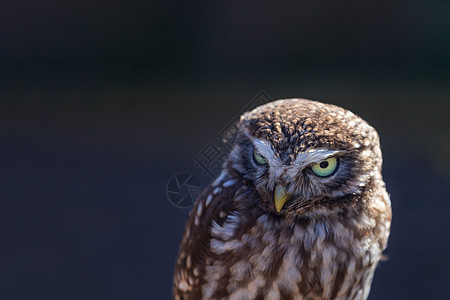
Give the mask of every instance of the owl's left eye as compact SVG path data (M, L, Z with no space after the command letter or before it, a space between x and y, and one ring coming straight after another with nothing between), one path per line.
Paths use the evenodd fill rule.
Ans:
M314 164L311 168L316 175L320 177L326 177L332 175L336 170L338 166L338 161L336 157L330 157L318 163Z
M255 161L257 164L262 165L267 164L267 160L262 156L256 148L254 148L253 155L253 157Z

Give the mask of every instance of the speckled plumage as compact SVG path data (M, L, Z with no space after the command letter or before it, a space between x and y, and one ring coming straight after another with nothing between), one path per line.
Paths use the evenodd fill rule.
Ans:
M367 299L375 268L386 246L389 233L391 216L390 202L381 174L382 159L377 132L361 118L340 107L302 99L287 99L266 104L242 116L235 143L221 174L199 197L187 222L176 265L173 289L175 299ZM328 177L317 177L310 166L329 157L335 157L340 161L336 171ZM283 185L290 197L278 213L274 205L274 188ZM252 157L255 147L268 163L259 166Z

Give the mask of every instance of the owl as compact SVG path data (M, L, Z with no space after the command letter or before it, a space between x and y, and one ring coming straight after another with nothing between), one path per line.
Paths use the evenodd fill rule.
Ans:
M375 269L387 244L391 220L390 200L382 178L382 155L377 131L354 113L337 106L303 99L286 99L269 103L244 114L240 120L235 141L220 175L198 198L187 221L175 268L173 288L174 299L367 299Z

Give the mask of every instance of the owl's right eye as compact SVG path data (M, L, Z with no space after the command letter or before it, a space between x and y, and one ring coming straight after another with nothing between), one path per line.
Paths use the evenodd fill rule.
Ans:
M331 175L337 170L338 166L338 161L336 157L330 157L318 163L314 164L311 168L316 175L320 177L327 177Z
M264 165L268 163L267 162L266 158L263 157L265 156L262 156L256 148L254 148L253 155L253 157L256 163L260 165Z

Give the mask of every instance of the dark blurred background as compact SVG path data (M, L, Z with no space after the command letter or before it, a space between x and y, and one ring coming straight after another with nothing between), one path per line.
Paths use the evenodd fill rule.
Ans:
M174 262L189 210L174 207L166 197L166 184L175 173L186 171L196 174L205 186L208 182L191 159L211 140L263 89L273 98L305 97L339 105L355 112L379 130L384 153L384 176L392 199L394 215L387 262L381 263L376 273L370 299L450 299L450 241L448 231L450 227L450 117L450 2L445 0L411 1L289 1L278 4L255 1L173 1L101 0L97 1L5 0L0 6L0 299L169 299Z

